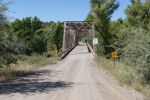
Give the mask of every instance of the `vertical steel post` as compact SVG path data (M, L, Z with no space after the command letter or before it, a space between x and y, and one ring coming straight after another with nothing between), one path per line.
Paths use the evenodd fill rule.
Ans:
M92 22L92 34L93 34L93 40L95 38L95 25L94 22ZM94 49L94 44L92 43L93 44L93 49ZM93 41L92 42L93 42Z
M95 26L94 22L92 22L92 26L93 32L93 38L95 38Z
M74 36L74 47L76 44L76 36L75 31L73 32Z
M63 51L67 50L66 49L66 29L67 25L66 27L66 22L64 22L64 29L63 42Z

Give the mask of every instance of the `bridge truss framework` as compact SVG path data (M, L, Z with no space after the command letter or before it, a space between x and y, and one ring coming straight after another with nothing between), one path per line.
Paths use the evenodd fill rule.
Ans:
M65 21L64 24L64 29L63 44L63 51L67 50L68 48L73 47L78 43L77 39L77 35L81 33L79 32L83 32L88 35L92 35L94 39L95 33L95 26L94 22L86 21Z

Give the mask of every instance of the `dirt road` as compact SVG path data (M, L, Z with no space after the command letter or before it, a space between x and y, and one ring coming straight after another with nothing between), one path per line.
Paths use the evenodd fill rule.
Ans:
M50 65L43 68L38 72L30 75L25 76L9 82L2 84L1 82L0 87L0 100L142 100L142 96L138 93L132 89L130 89L124 86L120 86L117 81L113 80L110 76L109 77L103 69L96 67L95 63L93 62L92 55L91 53L88 53L86 45L79 45L71 52L67 58L55 65Z

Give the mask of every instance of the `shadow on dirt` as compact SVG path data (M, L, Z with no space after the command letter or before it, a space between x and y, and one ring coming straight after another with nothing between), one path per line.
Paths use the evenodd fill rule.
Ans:
M42 77L44 78L39 78L39 76L46 75L48 77L55 77L50 75L53 73L54 74L55 72L47 70L44 70L44 71L28 73L23 74L19 75L21 74L15 75L20 77L13 80L3 83L0 83L0 95L3 94L19 93L23 94L34 93L40 92L41 93L46 93L50 91L55 91L57 89L63 89L68 88L73 86L73 83L71 82L66 82L62 81L52 82L46 80L46 78ZM58 74L57 72L56 74Z

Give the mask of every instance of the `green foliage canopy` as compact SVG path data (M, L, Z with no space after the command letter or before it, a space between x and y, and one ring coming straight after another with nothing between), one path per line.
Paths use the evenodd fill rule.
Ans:
M115 1L117 0L91 0L91 11L88 17L87 18L88 21L94 21L95 23L96 30L97 32L97 36L99 39L100 40L104 40L100 42L104 42L102 43L98 43L100 44L99 47L101 48L106 46L110 46L111 44L112 35L110 31L110 23L112 15L117 8L119 7L119 3L117 2ZM108 54L112 51L112 48L104 48L104 51L99 51L97 52L102 52L107 55Z

